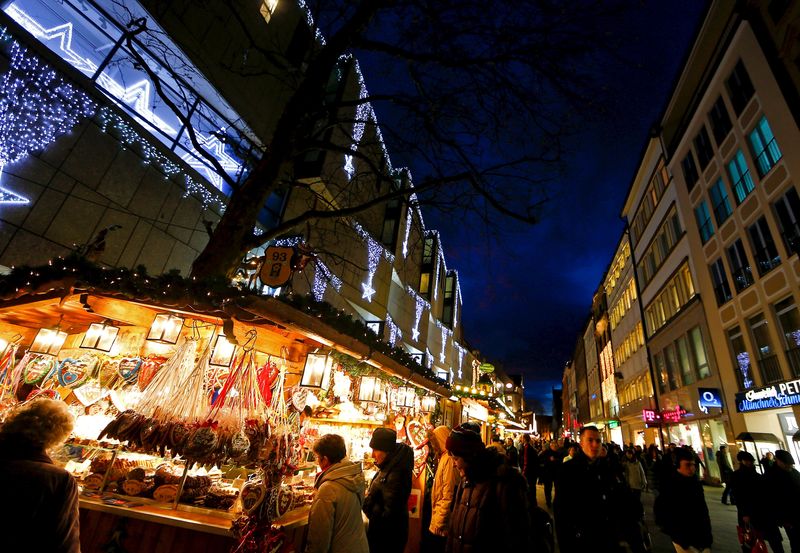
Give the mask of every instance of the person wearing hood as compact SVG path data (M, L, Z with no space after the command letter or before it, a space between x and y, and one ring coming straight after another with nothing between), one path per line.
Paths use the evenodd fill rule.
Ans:
M494 449L485 447L479 435L461 425L452 431L446 441L446 446L462 479L454 496L447 535L446 553L477 553L493 551L515 551L538 552L543 550L541 546L534 546L533 540L542 536L532 536L526 482L522 475L511 467Z
M73 429L73 418L64 402L48 399L39 399L20 406L13 410L0 427L0 486L6 499L6 508L1 510L4 532L2 551L46 551L50 553L80 553L78 485L67 471L54 465L46 451L63 443Z
M397 442L395 429L381 427L374 431L369 445L379 471L372 480L363 505L363 510L369 521L367 536L370 553L403 553L408 537L408 500L411 492L413 465L413 451L409 446Z
M365 483L361 468L346 458L346 446L343 438L335 434L328 434L321 437L314 443L313 450L321 471L316 477L315 486L317 492L310 508L308 530L305 553L369 553L369 549L360 510L364 499Z
M439 426L431 432L429 442L438 461L437 467L431 492L431 522L428 530L434 537L431 541L430 551L444 551L452 503L455 491L460 481L460 477L453 458L446 448L446 443L451 431L447 426Z

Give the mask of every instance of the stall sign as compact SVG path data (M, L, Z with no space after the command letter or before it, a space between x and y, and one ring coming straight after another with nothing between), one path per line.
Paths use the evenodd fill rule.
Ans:
M285 285L291 277L292 273L292 260L295 250L291 247L284 247L272 246L267 248L265 252L264 261L259 274L260 279L264 285L275 288Z
M720 390L715 388L698 388L699 399L698 404L701 411L708 414L708 408L722 408L723 406Z
M494 372L495 368L493 364L489 363L483 363L479 365L479 371L488 374Z
M790 381L763 387L750 389L745 392L740 392L736 393L736 408L739 413L786 407L800 404L800 379Z

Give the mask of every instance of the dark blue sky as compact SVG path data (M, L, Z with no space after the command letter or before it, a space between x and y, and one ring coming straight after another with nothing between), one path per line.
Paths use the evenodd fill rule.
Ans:
M560 386L563 366L571 357L575 341L589 313L591 298L612 256L623 229L619 213L649 131L661 113L707 5L701 0L667 0L659 2L646 2L634 8L609 31L611 37L624 43L623 61L609 59L608 64L597 69L603 73L604 95L617 100L606 103L604 113L569 140L563 175L552 184L551 199L539 225L520 229L499 221L506 230L500 240L487 238L484 229L430 214L429 225L440 230L449 267L458 268L465 305L463 316L468 342L491 360L502 363L509 373L524 373L527 396L541 401L547 413L551 408L551 387Z

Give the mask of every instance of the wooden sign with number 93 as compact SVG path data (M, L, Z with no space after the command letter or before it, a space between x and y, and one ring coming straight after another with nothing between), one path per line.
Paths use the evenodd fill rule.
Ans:
M260 279L264 285L275 288L285 285L291 277L292 273L292 260L294 253L294 248L290 247L284 247L272 246L266 249L264 262L261 268L259 275Z

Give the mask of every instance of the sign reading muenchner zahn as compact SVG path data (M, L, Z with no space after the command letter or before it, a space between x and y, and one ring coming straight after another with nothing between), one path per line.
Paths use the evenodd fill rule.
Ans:
M800 403L800 379L799 379L763 387L751 389L744 392L740 392L736 394L736 406L737 412L747 412L786 407Z

